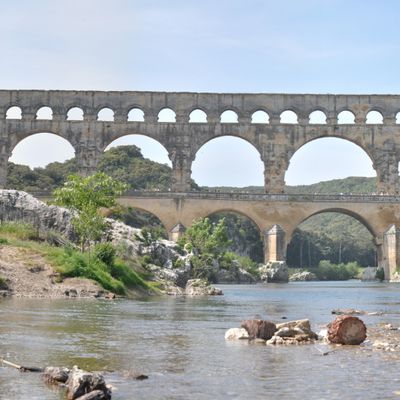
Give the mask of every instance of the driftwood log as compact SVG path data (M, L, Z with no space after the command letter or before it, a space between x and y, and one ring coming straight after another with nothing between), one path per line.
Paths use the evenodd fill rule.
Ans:
M253 339L260 338L266 340L271 339L277 329L275 324L271 321L259 320L246 320L241 323L241 327L247 331L249 335L249 339Z
M22 366L11 362L4 359L0 357L0 363L1 363L7 366L18 369L19 370L22 372L43 372L43 368L33 367Z
M366 327L363 321L356 317L349 315L340 315L331 323L328 332L328 340L332 343L336 344L353 345L358 345L362 343L366 338Z

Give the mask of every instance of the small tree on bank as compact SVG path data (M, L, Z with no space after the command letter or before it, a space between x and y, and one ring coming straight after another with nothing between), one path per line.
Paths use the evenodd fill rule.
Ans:
M108 208L114 206L116 197L121 194L127 189L126 185L118 181L103 173L97 173L87 177L82 177L78 175L71 175L61 188L56 189L53 194L57 205L63 206L74 212L74 216L72 222L75 231L78 235L82 253L91 242L99 241L107 227L106 220L99 214L100 208Z
M194 253L194 255L191 260L193 269L192 272L193 276L197 278L204 278L210 280L212 277L212 260L219 260L225 253L230 242L228 238L224 219L222 219L216 224L214 224L207 218L196 220L177 243L182 247Z

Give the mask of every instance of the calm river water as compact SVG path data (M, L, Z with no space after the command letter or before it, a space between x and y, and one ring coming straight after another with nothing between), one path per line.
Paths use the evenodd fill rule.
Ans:
M286 285L220 286L224 291L224 296L205 298L159 298L132 301L4 299L0 301L0 355L17 363L36 366L71 366L75 364L90 370L107 370L106 380L114 386L113 399L278 399L386 399L397 398L395 392L400 391L399 362L386 358L382 352L359 351L357 347L343 348L324 357L314 346L275 347L224 341L224 333L228 328L239 326L241 320L254 317L279 321L284 317L288 319L310 318L314 330L333 319L330 313L333 308L355 308L372 311L386 311L387 315L363 317L367 325L388 322L400 326L400 285L350 282L325 282L291 283ZM20 373L13 369L0 366L0 400L49 399L63 399L62 393L45 385L37 374ZM125 370L136 370L149 375L149 379L144 381L129 380L123 376Z

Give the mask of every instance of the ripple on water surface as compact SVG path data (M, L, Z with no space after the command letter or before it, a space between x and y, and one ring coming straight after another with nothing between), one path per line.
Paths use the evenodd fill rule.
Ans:
M368 325L386 322L399 326L400 285L355 282L323 282L292 283L285 285L223 286L224 296L205 298L157 298L140 301L120 300L112 302L97 300L64 300L8 299L0 301L0 354L12 360L29 365L79 366L92 370L107 370L106 379L117 387L112 399L261 399L265 398L298 399L385 399L396 398L394 392L400 390L398 375L398 361L383 358L381 353L344 347L325 357L313 346L277 347L250 345L245 342L224 342L225 329L239 325L241 320L256 317L275 320L310 318L314 329L332 320L331 310L335 308L356 308L368 311L384 311L386 315L362 317ZM0 368L0 399L9 400L34 399L46 400L63 398L61 392L47 388L35 374L21 374L9 368ZM143 381L132 381L125 378L123 372L132 369L148 374L150 379Z

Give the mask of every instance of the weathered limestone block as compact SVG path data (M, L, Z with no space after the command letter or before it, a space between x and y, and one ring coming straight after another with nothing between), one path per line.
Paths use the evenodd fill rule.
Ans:
M285 261L276 261L274 262L270 262L260 267L259 269L261 280L271 283L287 283L289 279L289 271L287 265Z
M249 339L249 335L246 329L242 328L232 328L225 332L225 340L240 340Z
M318 280L317 276L313 273L308 271L302 271L304 272L300 272L296 273L289 277L289 281L294 281L294 282L298 281L302 282L307 281L314 281Z
M189 296L214 295L223 295L222 289L216 288L210 285L205 281L201 279L190 279L192 280L188 280L186 286L185 290L185 294Z

